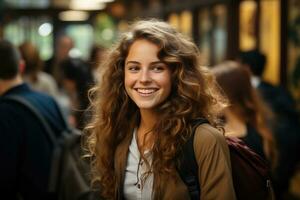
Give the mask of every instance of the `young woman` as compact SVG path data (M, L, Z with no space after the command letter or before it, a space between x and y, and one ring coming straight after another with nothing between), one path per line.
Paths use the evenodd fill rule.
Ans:
M237 62L231 61L226 61L212 68L212 70L216 77L218 83L227 96L230 102L230 106L226 108L224 113L225 123L225 129L226 135L240 138L251 148L262 157L269 161L273 168L275 167L277 160L277 150L275 140L271 131L268 126L268 123L272 117L272 113L270 110L260 97L256 91L252 86L250 80L250 72L244 67L240 66Z
M101 196L105 199L189 199L189 194L186 186L176 171L177 156L183 146L192 133L192 121L197 118L207 118L210 123L201 125L196 128L194 139L194 149L199 170L198 177L201 189L201 199L214 199L235 200L235 194L232 181L229 153L227 144L221 132L214 128L217 124L217 115L226 104L214 84L214 80L206 68L200 66L199 52L196 46L188 39L164 22L153 20L136 22L111 51L102 67L104 73L101 80L91 92L92 108L94 112L93 119L86 129L88 134L87 144L92 161L93 182L100 190Z

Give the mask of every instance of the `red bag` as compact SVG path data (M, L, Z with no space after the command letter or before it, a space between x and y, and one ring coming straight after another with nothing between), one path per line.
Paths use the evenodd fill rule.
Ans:
M237 138L226 137L226 141L228 145L230 151L230 155L232 170L232 177L237 199L246 200L261 200L274 199L273 189L272 188L271 181L268 164L259 155L254 152L241 140Z

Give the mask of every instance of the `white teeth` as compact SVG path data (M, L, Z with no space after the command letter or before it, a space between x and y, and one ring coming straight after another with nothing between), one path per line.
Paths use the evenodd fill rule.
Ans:
M136 90L140 93L145 94L150 94L156 91L157 90L153 89L148 88L150 89L146 88L139 88Z

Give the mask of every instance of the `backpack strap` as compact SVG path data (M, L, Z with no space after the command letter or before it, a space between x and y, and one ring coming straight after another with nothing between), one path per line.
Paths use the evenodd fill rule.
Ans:
M177 166L177 170L181 178L184 182L188 188L191 200L199 200L200 196L200 185L198 179L198 166L195 155L194 150L193 144L194 142L194 136L196 128L200 125L204 123L209 123L207 119L201 118L196 118L198 119L194 119L191 123L192 127L192 133L190 137L183 146L181 152L179 153L178 160L179 162Z
M51 128L45 118L40 113L37 108L34 107L34 105L24 98L20 97L22 96L14 95L9 95L2 98L0 99L3 100L12 101L17 103L20 104L25 107L36 117L43 127L52 145L55 146L57 143L56 135L53 132Z

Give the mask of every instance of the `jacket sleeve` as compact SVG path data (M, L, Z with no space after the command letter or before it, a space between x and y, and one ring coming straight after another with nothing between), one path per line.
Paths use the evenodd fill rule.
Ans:
M227 200L235 200L236 198L232 179L230 158L228 146L222 133L208 124L204 124L197 127L195 134L194 143L195 154L198 166L199 166L198 173L198 177L201 190L201 200L214 200L218 199Z

